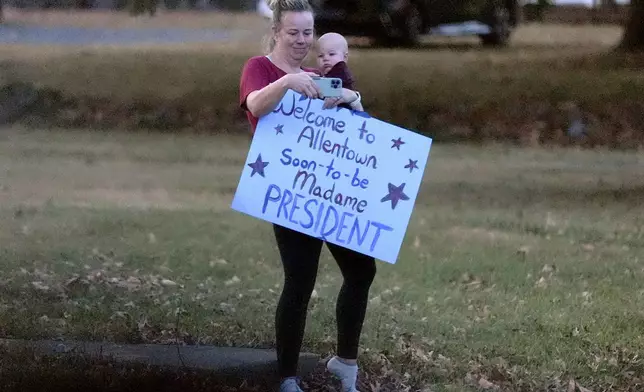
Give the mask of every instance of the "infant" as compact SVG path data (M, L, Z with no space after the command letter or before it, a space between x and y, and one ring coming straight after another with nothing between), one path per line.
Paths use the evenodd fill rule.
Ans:
M343 87L355 91L354 78L347 65L348 59L348 44L345 38L341 35L337 33L326 33L319 38L317 44L318 53L317 58L318 69L324 77L341 78ZM355 110L363 110L362 106L359 101L352 105L340 105Z

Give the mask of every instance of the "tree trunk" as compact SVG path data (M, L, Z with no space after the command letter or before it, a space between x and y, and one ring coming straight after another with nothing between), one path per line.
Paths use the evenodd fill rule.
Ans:
M624 33L620 47L621 48L628 51L640 51L644 50L644 0L631 0L630 5L630 17L625 27Z

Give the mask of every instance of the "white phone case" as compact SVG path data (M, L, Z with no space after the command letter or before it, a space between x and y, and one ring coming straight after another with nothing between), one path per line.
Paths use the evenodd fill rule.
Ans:
M320 89L322 93L323 97L340 97L342 94L342 80L338 78L314 77L313 79Z

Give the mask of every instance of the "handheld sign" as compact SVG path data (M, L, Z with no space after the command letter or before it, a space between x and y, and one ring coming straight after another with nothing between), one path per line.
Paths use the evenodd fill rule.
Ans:
M323 100L313 100L289 90L274 111L259 120L231 207L242 213L310 235L393 264L397 258L421 183L432 139L371 117L367 114L342 108L323 109Z

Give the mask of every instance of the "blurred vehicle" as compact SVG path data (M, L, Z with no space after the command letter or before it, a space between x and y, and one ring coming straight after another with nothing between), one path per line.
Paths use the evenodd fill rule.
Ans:
M268 5L267 0L258 0L256 8L257 12L265 18L267 19L271 19L272 17L272 12Z
M420 37L427 34L449 36L478 35L484 45L505 45L509 40L512 32L519 24L520 7L519 0L311 0L316 16L316 30L319 35L331 31L351 36L366 36L375 38L382 44L398 46L414 45Z

